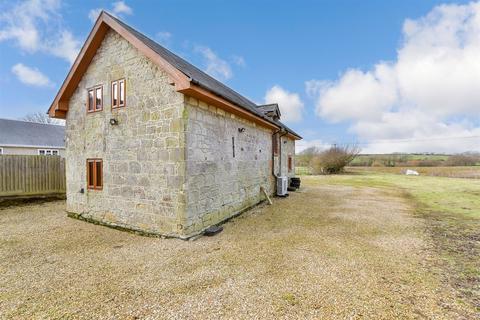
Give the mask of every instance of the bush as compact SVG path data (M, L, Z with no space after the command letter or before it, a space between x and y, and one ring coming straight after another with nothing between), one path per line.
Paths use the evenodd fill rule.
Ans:
M329 149L322 152L316 155L314 155L310 161L310 165L313 174L335 174L343 172L345 167L359 154L360 150L357 146L340 146L334 145Z
M476 156L470 155L464 155L460 154L458 155L454 155L450 156L446 162L447 167L448 166L475 166L476 164L479 160Z

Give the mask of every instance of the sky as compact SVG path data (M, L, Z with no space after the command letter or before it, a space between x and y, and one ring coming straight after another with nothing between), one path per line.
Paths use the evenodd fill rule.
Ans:
M185 1L181 0L159 1L85 1L33 0L22 1L0 0L0 118L18 119L31 112L46 112L101 10L108 11L258 104L279 102L283 122L304 137L297 144L297 152L312 146L326 148L332 144L358 144L364 153L421 152L453 153L480 150L480 3L464 1L403 0L393 1L376 0L366 1L342 0L320 1Z

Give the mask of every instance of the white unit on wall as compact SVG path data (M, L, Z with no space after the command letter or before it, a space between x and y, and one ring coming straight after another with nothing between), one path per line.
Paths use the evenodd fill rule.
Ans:
M288 177L284 176L279 176L281 177L277 177L277 195L279 196L283 196L287 195L288 181Z

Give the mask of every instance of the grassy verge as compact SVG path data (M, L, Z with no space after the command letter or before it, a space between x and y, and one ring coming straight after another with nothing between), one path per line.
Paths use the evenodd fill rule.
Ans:
M421 176L447 177L454 178L459 178L480 179L480 166L457 166L455 167L348 167L347 171L351 173L366 173L370 172L375 173L388 173L400 175L404 175L405 171L409 169L419 172ZM295 171L297 175L311 175L311 168L307 167L296 167Z
M459 178L463 178L480 179L480 166L452 166L450 167L352 167L348 169L348 171L355 172L370 172L400 174L404 174L406 170L410 169L419 172L421 176L435 176L442 177Z
M343 175L327 177L321 181L327 184L339 184L360 187L368 187L381 188L391 192L399 192L403 194L414 202L417 214L424 219L427 231L432 240L433 247L439 259L433 262L433 266L443 277L459 291L459 298L480 311L480 181L471 179L461 179L437 177L413 177L382 173L362 172L352 175Z

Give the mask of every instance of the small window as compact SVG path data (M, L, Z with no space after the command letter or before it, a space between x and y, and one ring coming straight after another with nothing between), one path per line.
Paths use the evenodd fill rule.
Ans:
M119 83L119 92L120 90L119 99L119 106L121 107L125 106L125 80L120 80Z
M288 158L288 172L292 172L293 166L293 160L291 155L289 155Z
M236 138L232 137L232 148L233 158L235 158L235 139Z
M38 154L41 155L58 155L59 153L59 151L58 150L48 149L38 149Z
M88 94L87 109L88 112L94 112L103 110L103 86L98 86L88 90Z
M274 155L278 155L278 139L276 134L275 133L272 137L272 145L273 153Z
M88 112L93 112L94 110L94 92L93 90L89 90L88 93Z
M98 88L96 89L95 106L95 110L98 111L102 109L103 103L102 99L103 95L103 90L102 88Z
M118 84L117 82L113 82L112 85L112 106L113 108L118 107Z
M112 82L111 91L112 89L112 108L117 108L126 106L125 105L125 79L121 79Z
M87 159L87 185L88 189L92 189L101 190L103 187L103 161L100 159Z

